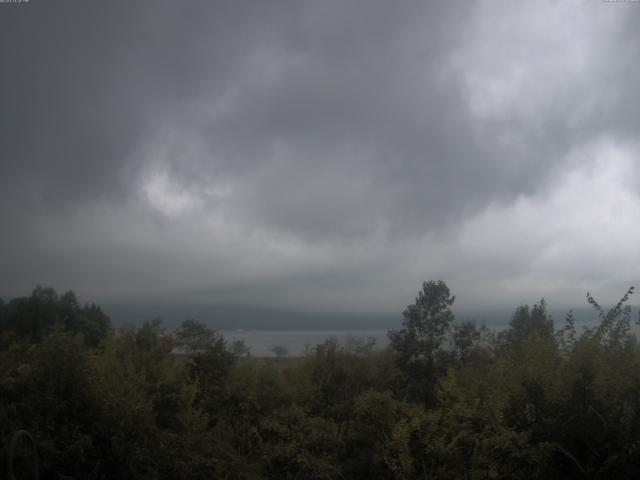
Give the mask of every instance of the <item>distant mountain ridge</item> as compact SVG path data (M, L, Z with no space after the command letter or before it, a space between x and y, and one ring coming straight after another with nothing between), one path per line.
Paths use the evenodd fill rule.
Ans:
M159 304L112 304L104 304L104 309L116 326L128 324L137 325L147 320L160 318L166 327L176 327L183 319L192 318L205 323L218 330L250 329L263 330L339 330L389 328L400 324L402 316L382 313L347 313L301 312L246 305L176 303Z
M160 318L166 327L173 328L179 325L184 319L193 318L219 330L346 330L362 330L398 328L402 322L402 313L375 312L371 313L319 312L302 312L247 305L219 304L206 304L171 302L173 303L102 303L103 310L109 315L114 326L131 325L139 325L145 321ZM484 323L490 328L501 329L507 325L516 307L511 309L459 310L453 308L457 321L474 320ZM572 309L578 325L593 325L597 320L595 312L588 307ZM556 328L562 327L568 309L550 309Z

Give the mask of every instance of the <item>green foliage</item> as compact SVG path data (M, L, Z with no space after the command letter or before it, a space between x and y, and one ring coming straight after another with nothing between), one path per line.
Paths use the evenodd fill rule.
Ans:
M176 346L187 354L187 366L193 381L198 385L200 402L208 411L213 412L216 408L216 402L223 392L226 379L232 367L236 360L236 356L233 351L229 350L223 337L202 323L190 319L184 321L176 332Z
M341 478L341 470L338 460L339 453L343 446L340 438L338 425L331 420L320 417L309 416L300 407L294 406L286 409L277 410L262 423L262 428L265 445L266 477L282 479L329 479Z
M509 323L509 328L504 332L500 333L499 340L506 344L508 348L519 348L529 339L534 336L542 338L551 338L554 334L553 320L547 312L545 299L542 299L530 309L528 305L523 305L517 308L512 317Z
M40 341L56 329L61 329L72 334L81 334L84 342L88 346L97 347L111 330L110 320L95 304L80 306L74 293L70 291L58 296L54 289L37 286L29 297L15 298L6 304L0 303L0 345L9 343L14 339L27 341L35 343Z
M454 316L450 308L456 297L451 295L446 283L441 281L424 282L414 304L407 306L403 313L404 320L401 329L389 331L389 336L391 347L395 353L398 365L405 377L406 390L410 398L432 404L435 399L435 386L438 378L444 371L441 359L444 355L441 348L449 333Z
M605 313L603 309L588 292L586 296L588 302L598 314L601 320L600 324L593 329L588 330L584 333L593 337L596 342L607 342L611 345L618 345L626 340L630 329L631 315L631 307L625 304L634 292L634 288L632 285L625 294L614 307Z
M408 306L403 313L404 319L402 329L390 332L390 339L394 348L399 354L406 358L406 362L432 356L434 351L440 348L445 339L454 317L450 309L455 300L455 296L451 296L449 289L443 281L423 282L422 290L418 292L415 303Z
M466 321L453 326L452 341L456 358L462 363L475 362L481 362L486 360L495 342L495 335L484 325L479 325L474 321Z
M304 358L261 359L249 357L246 345L229 346L221 335L196 320L186 320L176 332L167 331L158 320L112 331L98 306L80 307L73 293L59 296L51 289L37 287L31 296L0 303L0 449L4 449L13 431L26 428L34 435L40 453L42 478L112 479L360 479L637 478L640 474L640 346L631 328L630 288L614 308L606 312L590 294L586 298L601 318L598 325L580 332L570 311L562 328L555 332L544 302L517 308L507 329L497 335L474 322L454 323L450 308L454 300L444 282L425 282L414 303L405 309L403 327L390 333L391 345L386 350L374 349L374 341L352 339L342 345L333 339L309 348Z
M282 358L287 356L289 352L287 347L282 345L275 345L270 348L270 351L278 358Z
M215 344L219 339L215 332L206 326L204 323L198 322L193 319L188 319L183 321L180 327L176 332L175 336L176 342L176 346L181 349L186 353L191 355L203 352L213 344Z

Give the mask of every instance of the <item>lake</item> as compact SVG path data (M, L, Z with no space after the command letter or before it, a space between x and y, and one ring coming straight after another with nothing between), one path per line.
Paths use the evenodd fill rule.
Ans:
M286 348L289 356L298 356L303 354L307 345L313 346L321 343L330 338L336 338L342 345L350 338L362 339L371 338L376 340L375 348L383 348L388 345L387 328L353 328L349 329L347 324L347 329L339 330L284 330L251 329L241 330L221 329L219 330L230 343L236 340L243 340L250 349L251 355L257 357L272 357L276 355L270 349L275 346L282 346ZM482 322L495 331L500 331L508 325L509 314L506 310L482 315L460 315L462 321L471 318L488 318L492 320ZM576 315L576 324L579 334L585 326L594 327L599 321L595 316L592 309L578 308L573 310ZM564 325L565 309L550 312L555 320L555 327L561 329Z
M358 339L374 338L376 348L384 348L388 343L387 332L386 328L377 330L354 330L350 331L326 330L309 331L267 330L231 330L221 331L227 341L231 343L236 340L243 340L250 349L251 355L257 357L270 357L275 355L270 349L275 346L282 346L286 348L289 356L298 356L303 354L307 345L318 345L330 338L336 338L342 345L351 338Z

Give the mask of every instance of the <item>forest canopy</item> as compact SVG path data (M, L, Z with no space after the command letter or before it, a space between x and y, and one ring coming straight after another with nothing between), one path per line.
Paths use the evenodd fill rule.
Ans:
M29 431L38 449L40 477L87 479L277 479L550 478L636 478L640 473L640 346L631 325L630 288L615 307L607 311L588 293L587 301L599 315L599 324L580 330L571 311L560 325L554 325L545 301L516 307L508 327L498 332L472 321L457 322L451 310L455 299L444 281L424 282L414 302L405 307L400 327L389 332L389 347L376 350L373 340L353 340L343 345L332 339L311 348L301 357L253 358L244 345L232 344L208 325L189 318L175 331L166 330L160 321L150 321L136 327L113 328L107 315L95 304L81 304L71 291L60 295L51 288L36 287L30 296L0 302L0 447L4 452L2 470L8 469L9 441L17 430ZM14 474L27 476L35 464L24 461Z

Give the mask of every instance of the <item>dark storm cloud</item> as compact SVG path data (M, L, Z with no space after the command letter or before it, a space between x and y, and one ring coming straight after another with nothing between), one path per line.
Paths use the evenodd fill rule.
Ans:
M282 23L283 29L248 51L236 83L223 92L215 89L200 101L213 109L195 117L185 129L192 135L195 130L206 145L197 173L238 176L244 189L237 201L238 214L247 215L249 221L283 229L311 240L368 234L382 224L393 232L420 233L458 215L463 207L478 207L501 191L520 191L518 178L511 184L498 180L491 165L496 154L495 145L478 132L468 114L460 88L446 76L447 57L460 33L458 26L470 8L461 3L428 8L417 4L402 8L371 4L355 6L341 2L330 5L306 4L299 14ZM216 110L216 99L227 104ZM178 139L190 139L190 135L178 135ZM180 164L175 174L186 169Z
M395 7L383 4L348 3L234 7L219 3L190 2L178 8L174 3L92 5L86 3L36 4L3 13L7 75L3 76L3 120L8 183L29 186L49 203L88 201L104 196L120 198L137 185L143 145L156 129L190 129L177 142L191 141L195 132L207 146L202 159L170 159L175 175L248 175L250 188L241 209L269 223L306 235L349 233L348 221L336 215L334 197L342 198L347 218L360 215L386 218L397 204L409 221L427 224L440 216L439 200L444 196L466 202L482 169L466 160L478 151L472 142L458 142L458 136L470 136L469 126L456 117L443 124L443 117L460 115L458 102L440 71L463 6L426 8L418 4ZM319 172L319 179L339 190L300 202L281 197L290 188L295 197ZM380 200L367 201L357 191L354 205L349 200L350 177L367 181ZM278 162L277 187L253 175L272 161ZM229 104L218 112L216 103L226 97ZM199 114L202 103L212 106ZM453 195L456 190L466 191L468 195Z
M251 14L246 22L228 22L229 9L202 12L203 3L171 9L167 2L140 3L63 1L59 2L34 2L29 5L9 5L0 12L3 49L1 83L3 154L6 171L5 180L32 183L48 200L61 201L120 195L135 178L136 155L140 142L165 118L199 91L205 82L209 88L226 83L229 68L234 62L235 50L242 47L242 30L251 31L256 19ZM212 30L216 35L205 35Z
M247 285L256 293L248 301L289 301L312 285L325 292L320 304L333 302L351 304L375 297L381 303L389 286L405 277L409 285L426 275L464 277L465 263L478 267L472 277L508 282L529 266L501 246L502 258L482 246L503 241L486 235L483 224L509 229L494 219L509 218L533 256L550 251L551 237L527 244L532 232L517 228L520 210L532 215L542 206L562 211L564 180L612 151L624 166L633 161L638 122L639 40L636 27L640 9L584 2L517 5L507 2L308 2L114 1L104 2L32 0L23 4L0 4L0 140L0 213L3 226L0 257L5 268L0 291L12 291L40 281L102 293L200 290L220 293L220 299L233 299ZM463 231L478 238L479 246L459 237ZM612 179L602 191L615 192ZM355 290L358 277L368 279Z

